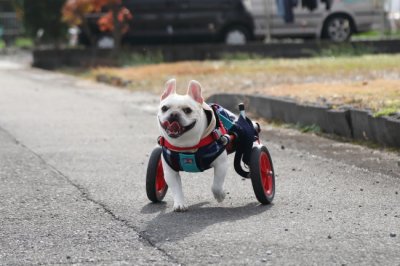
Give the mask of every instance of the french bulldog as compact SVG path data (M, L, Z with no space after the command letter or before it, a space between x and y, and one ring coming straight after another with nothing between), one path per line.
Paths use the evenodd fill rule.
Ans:
M208 118L205 111L211 111L212 116L214 116L210 106L204 102L201 86L199 82L192 80L189 84L186 95L180 95L176 93L176 80L172 79L166 82L164 91L161 98L157 117L160 131L162 137L175 147L179 147L181 151L192 152L196 151L193 147L197 145L201 139L208 135L214 130L216 121L215 117ZM169 166L162 155L162 163L165 180L169 187L172 193L174 201L173 210L177 212L184 212L188 209L185 203L180 174ZM209 165L214 169L214 178L211 190L215 198L218 202L222 202L225 198L225 193L223 187L228 166L226 149Z

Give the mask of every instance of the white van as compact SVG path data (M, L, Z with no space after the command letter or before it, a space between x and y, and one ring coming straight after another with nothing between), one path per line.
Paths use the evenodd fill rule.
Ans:
M391 32L394 33L398 32L400 28L400 0L386 0L385 5L385 11L387 12L388 16L389 27Z
M245 5L253 16L255 27L255 37L262 38L267 36L278 37L303 37L310 36L329 39L335 42L342 42L348 40L353 33L363 32L371 30L372 26L380 22L383 15L383 0L243 0Z

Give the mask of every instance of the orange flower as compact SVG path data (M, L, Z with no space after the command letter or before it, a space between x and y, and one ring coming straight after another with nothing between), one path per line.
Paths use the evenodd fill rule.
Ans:
M129 26L127 22L133 18L132 14L131 13L127 8L123 7L119 10L117 17L118 20L121 26L121 33L125 33L129 30ZM109 11L99 19L98 23L99 27L100 30L104 32L109 31L113 31L115 26L114 27L113 15L112 11Z

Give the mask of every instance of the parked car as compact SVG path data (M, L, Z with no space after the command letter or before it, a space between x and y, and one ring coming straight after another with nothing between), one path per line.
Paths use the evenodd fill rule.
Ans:
M243 44L253 39L254 23L251 15L244 6L242 0L124 0L123 5L129 9L134 16L130 23L129 31L125 35L123 41L134 44L147 43L198 42L202 41L213 42L224 42L228 44ZM93 30L98 37L100 44L108 36L102 34L97 28L96 21L100 14L90 15L91 23ZM80 38L81 42L87 43L87 39L82 31Z
M256 37L263 38L269 34L273 37L302 37L311 36L319 38L325 38L337 42L342 42L348 40L353 33L363 32L371 30L374 24L379 23L383 13L383 2L379 0L243 0L247 8L254 18Z
M399 31L400 27L400 0L386 0L385 5L385 12L387 13L387 17L389 25L389 30L390 28L391 33L396 33Z

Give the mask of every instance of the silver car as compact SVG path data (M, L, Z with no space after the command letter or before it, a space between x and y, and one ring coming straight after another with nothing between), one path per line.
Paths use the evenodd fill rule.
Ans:
M373 26L380 22L383 15L383 0L243 0L245 5L253 16L255 27L255 36L260 38L268 36L277 37L302 37L311 36L319 38L325 38L337 42L342 42L348 40L353 33L363 32L371 30Z

